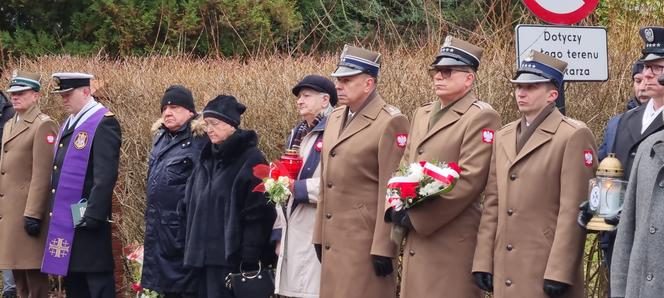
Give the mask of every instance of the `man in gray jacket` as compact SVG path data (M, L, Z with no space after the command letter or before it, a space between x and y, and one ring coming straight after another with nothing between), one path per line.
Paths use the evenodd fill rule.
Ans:
M661 251L664 246L664 215L664 204L661 200L664 196L664 131L660 131L651 135L639 145L631 170L620 222L612 259L610 280L611 284L611 297L637 297L641 298L656 297L661 297L664 292L664 262L661 258ZM655 100L664 101L664 86L657 82L664 72L664 27L648 27L641 30L647 45L643 51L644 68L643 72L647 94Z

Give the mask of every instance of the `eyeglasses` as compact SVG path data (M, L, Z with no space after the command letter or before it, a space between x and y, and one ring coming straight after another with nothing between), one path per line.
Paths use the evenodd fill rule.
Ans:
M223 121L217 120L206 120L208 119L204 120L204 121L206 128L216 127L219 126L222 122Z
M649 69L654 75L661 75L664 71L664 67L663 65L651 64L646 64L645 66L644 64L643 72L641 72L645 74Z
M453 72L459 72L468 73L470 72L465 70L454 68L430 68L428 71L429 75L433 78L437 73L440 73L443 79L450 78Z

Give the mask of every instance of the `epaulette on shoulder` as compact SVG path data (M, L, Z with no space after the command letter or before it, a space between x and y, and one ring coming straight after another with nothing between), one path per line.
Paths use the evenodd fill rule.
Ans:
M422 107L428 106L434 104L434 102L427 102L422 104L419 106Z
M563 121L564 121L574 127L586 127L586 124L581 121L565 116L563 117Z
M396 107L388 104L386 104L383 109L387 111L391 116L395 116L401 114L401 110Z
M51 119L51 117L45 114L40 114L37 116L41 119L39 120L46 121L47 121Z
M474 105L481 109L493 109L493 107L488 103L481 101L478 100L473 103L473 105Z
M103 115L106 117L112 117L116 115L110 111L107 112Z

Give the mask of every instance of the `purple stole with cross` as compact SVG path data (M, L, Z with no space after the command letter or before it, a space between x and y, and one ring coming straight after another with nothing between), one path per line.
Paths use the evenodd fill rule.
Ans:
M91 151L91 145L98 125L103 118L108 109L104 107L97 111L77 127L75 128L63 161L55 196L41 270L45 273L63 276L67 276L71 251L73 245L75 229L72 217L71 205L77 203L81 200ZM55 147L56 152L66 125L62 126Z

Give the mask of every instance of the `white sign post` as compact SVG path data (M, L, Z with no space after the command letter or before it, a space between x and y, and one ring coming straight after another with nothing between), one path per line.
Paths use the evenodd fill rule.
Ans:
M521 65L521 57L527 50L532 49L552 56L568 63L564 79L568 81L607 81L609 76L608 70L607 32L605 27L581 27L559 26L529 25L517 25L516 30L516 43L517 65Z

